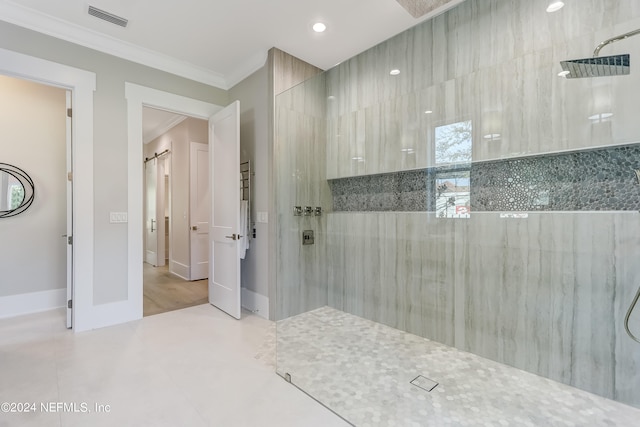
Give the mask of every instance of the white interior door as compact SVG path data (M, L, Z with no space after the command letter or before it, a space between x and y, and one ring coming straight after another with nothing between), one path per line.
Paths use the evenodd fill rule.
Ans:
M209 128L211 196L211 219L210 238L211 258L209 278L209 302L239 320L241 318L240 265L239 249L240 221L240 144L239 101L236 101L209 119Z
M190 147L190 222L191 226L190 247L190 280L201 280L209 277L209 228L210 206L209 161L209 145L191 142Z
M66 196L66 236L63 236L67 239L66 250L67 290L67 299L66 324L67 328L72 328L73 324L73 311L72 307L73 293L73 248L72 244L73 226L73 196L72 167L72 119L71 114L67 114L66 121L66 165L68 173L67 177ZM71 102L71 91L66 91L66 104L67 112L70 112L72 107Z
M153 158L145 163L145 226L145 262L157 267L157 246L158 242L157 221L157 159Z

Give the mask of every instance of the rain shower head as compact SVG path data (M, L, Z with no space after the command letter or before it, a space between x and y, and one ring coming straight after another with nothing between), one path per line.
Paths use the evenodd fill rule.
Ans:
M569 71L565 78L581 78L592 77L609 76L626 75L630 74L630 54L619 55L571 60L561 61L560 63L564 71Z
M622 40L635 35L640 34L640 29L638 29L604 41L598 45L594 51L593 57L589 58L561 61L562 70L569 73L564 77L569 78L579 78L609 76L627 75L630 74L630 54L625 54L602 57L598 56L601 49L605 46L611 43Z

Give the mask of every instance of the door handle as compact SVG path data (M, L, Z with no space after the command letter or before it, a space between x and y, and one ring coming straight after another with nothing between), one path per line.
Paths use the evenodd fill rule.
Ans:
M154 226L155 224L155 220L153 219L151 219L151 232L154 232L155 230Z
M230 236L224 236L227 238L234 240L234 241L240 239L242 236L238 234L235 234L235 233Z
M196 225L197 226L193 226L190 228L194 231L198 230L198 226Z

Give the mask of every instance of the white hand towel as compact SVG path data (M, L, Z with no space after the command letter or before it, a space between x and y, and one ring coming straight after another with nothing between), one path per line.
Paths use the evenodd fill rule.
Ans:
M245 259L246 251L249 247L249 231L248 222L249 224L248 215L248 201L242 200L240 203L240 233L243 233L239 243L239 253L240 259Z

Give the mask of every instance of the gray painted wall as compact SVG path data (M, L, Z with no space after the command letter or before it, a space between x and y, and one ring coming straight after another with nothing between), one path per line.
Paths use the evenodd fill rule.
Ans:
M127 106L124 94L124 83L129 82L220 105L228 105L228 95L226 91L124 60L13 25L0 21L0 47L97 73L97 87L94 100L94 187L95 205L94 230L95 234L94 277L94 305L127 300L127 228L109 223L109 212L115 211L120 212L127 210Z
M269 191L268 172L271 167L268 156L268 127L267 122L269 101L268 90L268 73L266 65L229 90L230 101L240 100L240 120L241 162L250 161L254 174L251 178L252 185L251 192L251 222L255 223L256 237L251 239L250 247L241 263L241 273L242 287L268 298L269 292L268 267L268 247L269 241L268 222L258 222L257 212L268 212ZM264 317L268 317L268 313L264 313Z

